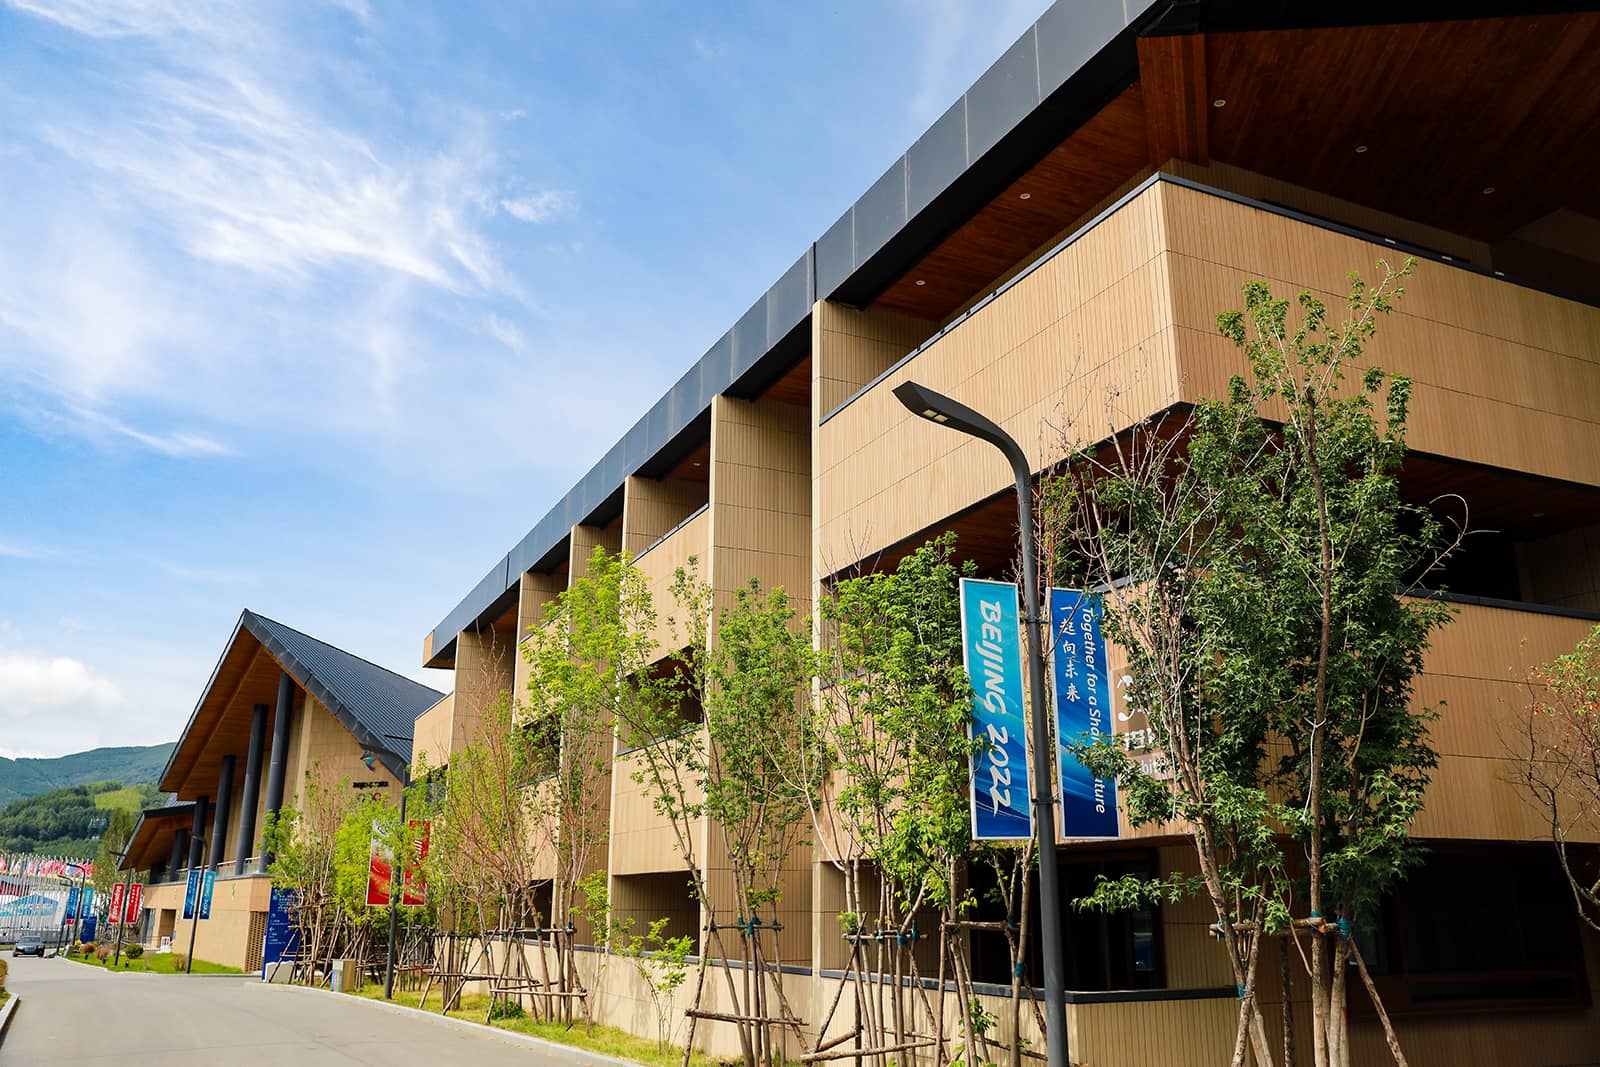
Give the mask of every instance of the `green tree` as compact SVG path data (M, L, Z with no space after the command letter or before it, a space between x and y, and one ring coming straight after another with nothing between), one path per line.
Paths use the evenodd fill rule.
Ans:
M844 876L846 909L839 919L851 945L851 970L857 975L856 996L878 1047L902 1046L913 1030L900 973L915 961L904 949L919 913L930 910L939 916L941 955L947 947L946 932L962 911L965 866L970 849L969 762L978 746L970 737L971 699L962 657L958 578L974 573L972 566L954 561L954 535L946 535L906 555L892 571L866 573L836 581L822 598L815 727L827 773L812 801L817 836L828 859ZM932 1008L918 982L914 987L932 1033L943 1033L943 1011ZM859 981L867 968L890 977L891 1001L883 1001L884 981L869 991ZM971 1011L963 1010L966 1047L971 1050L978 1035ZM963 977L961 953L954 954L957 977Z
M1154 760L1140 761L1110 742L1079 748L1096 770L1121 777L1135 824L1169 822L1189 829L1199 862L1200 878L1107 884L1093 900L1104 907L1200 891L1209 898L1242 996L1234 1060L1242 1064L1248 1042L1260 1066L1274 1062L1254 995L1262 937L1287 931L1311 978L1315 1067L1337 1067L1349 1061L1344 982L1347 959L1362 963L1349 934L1374 921L1373 906L1419 856L1409 831L1436 759L1426 736L1430 712L1411 706L1412 688L1431 634L1450 614L1436 599L1403 596L1451 550L1432 514L1402 501L1399 485L1411 384L1367 364L1365 352L1412 264L1370 286L1354 275L1345 319L1331 324L1324 303L1304 291L1292 304L1256 281L1244 286L1245 308L1218 316L1219 331L1245 351L1251 375L1234 377L1227 398L1198 405L1188 416L1144 424L1106 446L1084 451L1044 491L1060 578L1105 586L1105 631L1129 656L1127 703L1147 713ZM1404 1058L1378 1002L1395 1058Z
M1519 735L1507 743L1516 769L1514 781L1548 824L1550 837L1580 919L1591 928L1600 931L1600 874L1592 860L1592 846L1578 846L1572 839L1591 840L1600 824L1600 627L1596 627L1571 651L1531 670L1528 677L1529 698Z

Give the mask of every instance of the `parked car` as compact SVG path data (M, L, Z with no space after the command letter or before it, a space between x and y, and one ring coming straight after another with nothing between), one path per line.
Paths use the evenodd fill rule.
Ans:
M45 947L42 939L35 937L25 937L18 940L14 947L13 956L17 957L32 955L43 958L45 954Z

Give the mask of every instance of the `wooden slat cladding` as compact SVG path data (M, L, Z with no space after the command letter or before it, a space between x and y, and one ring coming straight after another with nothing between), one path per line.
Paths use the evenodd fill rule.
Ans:
M622 546L631 556L638 556L708 501L705 480L695 482L673 479L658 480L646 477L630 476L625 483Z
M615 875L667 872L672 873L686 872L670 823L656 811L651 786L634 781L636 774L645 773L644 755L636 752L618 757L614 764L612 776L611 829L609 840L609 871ZM697 804L703 795L691 785L687 800Z
M1423 262L1410 280L1396 312L1382 320L1370 360L1416 383L1408 443L1416 450L1588 485L1600 483L1600 309L1441 264ZM1166 205L1172 314L1177 327L1177 351L1186 400L1223 394L1228 377L1245 369L1239 352L1216 333L1215 314L1241 304L1240 287L1248 279L1266 280L1281 297L1309 288L1341 312L1351 270L1360 270L1371 281L1380 257L1398 266L1395 250L1166 182L1157 188Z
M454 692L447 695L417 718L414 724L412 764L419 767L424 763L430 768L436 768L446 765L457 746L454 730Z
M669 619L678 614L670 592L677 569L696 567L703 576L708 558L709 514L702 510L637 559L635 566L650 588L657 621L650 635L661 657L673 653L683 644L682 635Z
M816 452L817 574L832 573L972 505L1010 484L1010 471L994 448L909 415L891 395L892 387L909 378L950 395L994 418L1020 441L1037 467L1059 456L1059 427L1069 417L1097 427L1106 421L1108 399L1118 390L1117 408L1132 418L1159 410L1178 399L1163 237L1162 199L1149 189L1006 291L830 419L818 430ZM817 363L827 366L834 336L822 332Z
M1068 1023L1073 1062L1103 1067L1212 1067L1225 1060L1232 1047L1238 1008L1236 999L1208 998L1192 1000L1142 1001L1070 1005Z
M821 300L813 306L813 357L810 361L812 376L813 418L820 421L934 332L938 324L930 320L902 314L877 307L860 310Z

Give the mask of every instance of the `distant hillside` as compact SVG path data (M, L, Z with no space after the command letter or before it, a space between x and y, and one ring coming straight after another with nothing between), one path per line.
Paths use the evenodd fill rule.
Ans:
M132 827L132 814L162 802L164 794L153 784L124 787L116 780L70 786L14 801L0 808L0 853L31 853L93 860L113 811L119 808L129 813L127 826Z
M107 781L115 781L132 785L154 782L166 763L176 742L153 746L107 747L46 759L24 758L13 760L0 757L0 804L70 786Z

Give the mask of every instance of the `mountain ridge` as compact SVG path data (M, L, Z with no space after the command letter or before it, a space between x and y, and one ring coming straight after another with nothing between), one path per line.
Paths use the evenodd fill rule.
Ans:
M50 758L0 758L0 805L67 787L106 781L118 781L132 786L155 781L167 763L176 741L158 745L102 747Z

